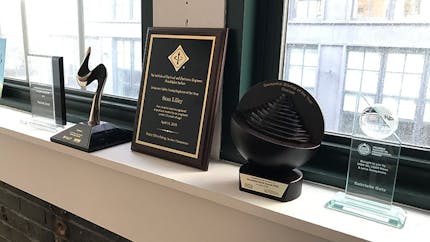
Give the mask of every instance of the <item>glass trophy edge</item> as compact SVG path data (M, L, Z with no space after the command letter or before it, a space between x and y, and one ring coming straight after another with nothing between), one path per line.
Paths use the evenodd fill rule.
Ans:
M397 206L391 205L381 204L378 202L373 201L359 198L355 198L354 196L347 195L343 192L338 192L333 199L326 203L325 207L330 209L352 215L370 220L376 222L394 227L400 229L404 227L406 221L407 215L405 211L401 208Z

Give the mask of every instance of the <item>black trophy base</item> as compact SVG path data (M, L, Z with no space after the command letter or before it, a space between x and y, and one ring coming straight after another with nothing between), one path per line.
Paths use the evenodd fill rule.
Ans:
M265 167L251 162L249 162L241 166L239 172L239 178L240 182L239 187L241 191L245 191L254 194L280 201L285 202L293 200L299 197L301 193L303 180L303 175L300 170L283 167Z
M73 126L51 137L51 141L57 143L87 152L91 152L99 150L123 143L130 142L132 138L133 132L129 130L118 128L110 123L102 122L98 125L94 126L90 126L85 123L80 123Z

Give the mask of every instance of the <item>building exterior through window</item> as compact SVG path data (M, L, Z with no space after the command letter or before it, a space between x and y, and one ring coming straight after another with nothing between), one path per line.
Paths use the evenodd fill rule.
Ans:
M370 103L384 103L399 116L400 122L398 133L403 143L424 147L430 147L430 86L429 82L430 60L430 1L418 0L344 0L318 1L322 12L310 14L297 14L298 8L304 8L301 0L290 1L286 38L285 65L283 69L284 79L302 85L316 97L323 110L327 131L336 133L351 134L354 113L362 111L367 104L365 100Z

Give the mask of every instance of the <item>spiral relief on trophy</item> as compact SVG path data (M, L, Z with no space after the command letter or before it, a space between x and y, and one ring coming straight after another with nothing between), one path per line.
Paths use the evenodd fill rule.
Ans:
M257 131L271 137L282 141L303 143L310 142L310 136L308 132L305 128L298 113L297 112L293 103L287 95L283 94L275 100L265 103L258 107L248 111L245 115L246 122Z

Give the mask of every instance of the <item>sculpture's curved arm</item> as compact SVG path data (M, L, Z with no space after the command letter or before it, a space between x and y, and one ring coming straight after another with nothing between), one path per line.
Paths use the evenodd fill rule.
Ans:
M107 72L105 66L102 64L100 64L95 68L91 71L88 66L89 59L91 51L91 48L89 47L86 52L85 57L78 71L77 78L78 83L80 87L85 87L92 83L96 79L98 82L97 89L92 102L90 114L88 122L88 125L93 126L100 124L100 108L101 98L104 86L107 76Z

